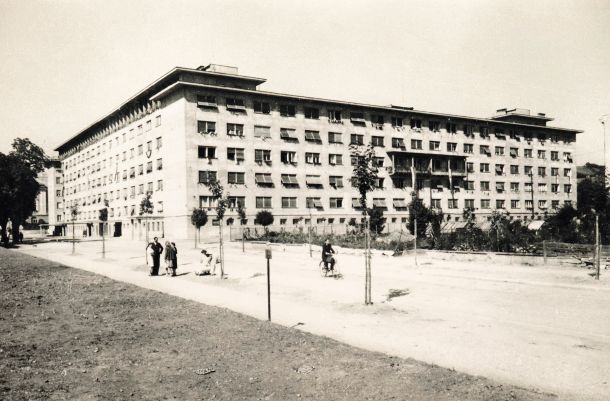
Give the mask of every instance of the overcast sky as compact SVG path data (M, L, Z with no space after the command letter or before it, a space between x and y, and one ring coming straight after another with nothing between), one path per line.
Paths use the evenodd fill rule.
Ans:
M93 122L175 66L193 67L213 63L237 66L241 74L268 78L260 89L375 104L401 104L429 111L489 117L500 107L522 107L557 118L551 125L585 130L577 139L577 163L603 162L603 138L600 116L610 113L610 0L538 1L503 0L387 1L227 1L48 0L44 1L0 0L0 151L7 152L14 137L29 137L48 151Z

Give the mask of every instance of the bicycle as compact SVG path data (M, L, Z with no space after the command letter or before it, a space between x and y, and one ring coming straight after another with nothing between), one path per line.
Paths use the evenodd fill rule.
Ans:
M336 257L336 253L332 256L335 262L332 271L330 268L326 268L325 265L324 260L321 260L319 264L319 270L322 277L332 277L336 278L341 277L341 274L338 269L338 262Z

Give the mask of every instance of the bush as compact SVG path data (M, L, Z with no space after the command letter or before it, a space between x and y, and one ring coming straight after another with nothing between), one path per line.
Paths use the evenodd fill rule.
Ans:
M274 223L274 217L273 215L270 211L266 210L260 210L256 215L254 223L266 227Z

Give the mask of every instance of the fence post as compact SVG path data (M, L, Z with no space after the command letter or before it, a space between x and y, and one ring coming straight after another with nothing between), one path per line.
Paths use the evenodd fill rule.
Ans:
M543 243L543 251L544 263L546 266L547 262L547 247L546 240L544 240Z

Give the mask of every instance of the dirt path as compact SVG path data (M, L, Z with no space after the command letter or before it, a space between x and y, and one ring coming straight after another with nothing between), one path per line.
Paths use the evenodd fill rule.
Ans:
M212 307L114 281L103 277L18 253L0 250L0 362L0 399L13 400L154 400L239 400L290 400L305 399L328 400L550 400L556 397L501 384L408 359L395 358L345 345L330 339L267 323L220 308Z

